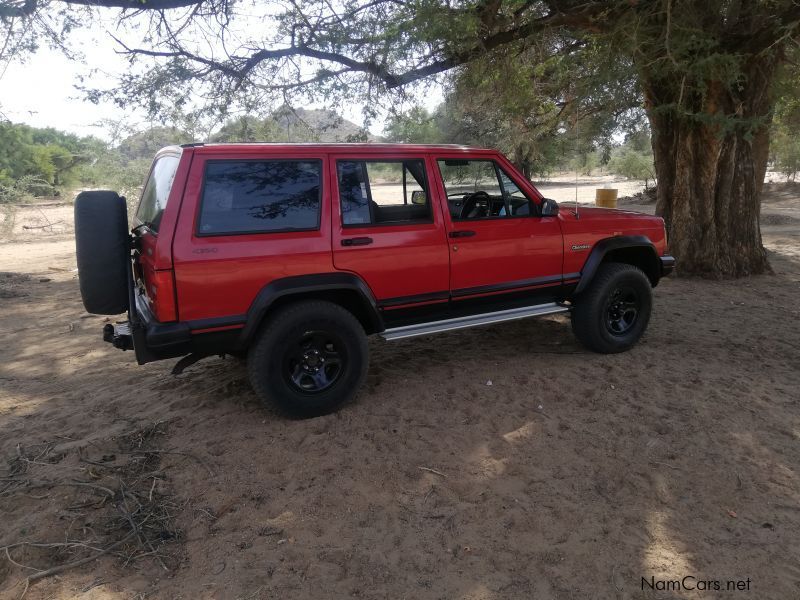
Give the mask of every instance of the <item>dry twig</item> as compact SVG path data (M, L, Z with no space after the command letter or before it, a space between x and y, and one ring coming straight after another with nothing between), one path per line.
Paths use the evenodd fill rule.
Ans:
M447 475L441 472L434 469L422 466L418 466L418 469L438 475L442 477L447 478Z

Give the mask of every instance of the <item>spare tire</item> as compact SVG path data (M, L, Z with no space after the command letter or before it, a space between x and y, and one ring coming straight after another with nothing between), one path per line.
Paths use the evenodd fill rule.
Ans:
M74 218L76 250L80 291L85 309L91 314L114 315L127 311L129 304L128 276L129 271L130 247L126 200L113 191L84 191L77 196L74 207Z

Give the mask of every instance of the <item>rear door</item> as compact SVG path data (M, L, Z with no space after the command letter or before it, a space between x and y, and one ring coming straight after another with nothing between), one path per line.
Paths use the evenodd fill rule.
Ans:
M436 210L431 187L431 172L433 165L425 153L376 156L350 153L331 155L329 169L332 177L333 201L333 258L336 269L355 273L367 282L382 309L387 310L426 303L448 302L449 260L445 229L441 213Z
M328 204L326 163L323 153L302 147L273 148L256 146L239 149L212 147L197 149L187 184L173 246L175 278L182 321L188 321L197 329L240 327L251 304L262 287L278 278L332 271L329 210L322 209Z
M561 228L557 217L539 217L539 195L509 164L494 153L466 157L462 155L436 157L437 183L442 186L441 195L446 200L445 209L451 263L450 286L453 299L538 289L557 294L562 282L563 245Z

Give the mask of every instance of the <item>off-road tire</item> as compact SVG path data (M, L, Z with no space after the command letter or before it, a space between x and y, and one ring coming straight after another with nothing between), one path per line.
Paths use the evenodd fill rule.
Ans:
M278 310L269 319L248 352L247 368L252 387L262 401L274 403L287 415L297 418L306 418L329 413L354 397L367 372L369 357L366 335L362 326L353 314L337 304L325 301L307 300L288 305ZM296 380L305 385L316 386L317 380L302 372L301 368L308 367L307 361L297 359L298 349L305 348L304 355L309 352L305 343L310 333L314 340L329 340L331 344L312 342L310 346L323 347L323 355L338 356L342 367L328 387L310 391L302 391ZM334 376L330 374L322 376L324 382ZM328 366L322 365L323 375Z
M601 353L618 353L628 350L637 343L647 328L652 310L652 288L647 276L639 269L632 265L620 263L605 263L600 265L596 274L587 289L574 299L571 314L572 329L577 339L588 349ZM636 305L634 319L630 318L633 308L625 308L632 304ZM613 319L621 313L628 314L628 318ZM622 308L614 310L621 303Z
M126 200L113 191L85 191L77 196L74 206L74 222L79 285L84 307L90 314L115 315L125 312L129 306L128 267L127 263L130 259L130 248Z

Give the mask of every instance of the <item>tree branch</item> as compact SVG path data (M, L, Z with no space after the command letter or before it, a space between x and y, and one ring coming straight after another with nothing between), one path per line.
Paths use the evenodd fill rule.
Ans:
M102 8L117 8L137 10L166 10L178 8L182 8L204 4L203 0L63 0L69 4L74 4ZM37 1L33 0L34 4Z

